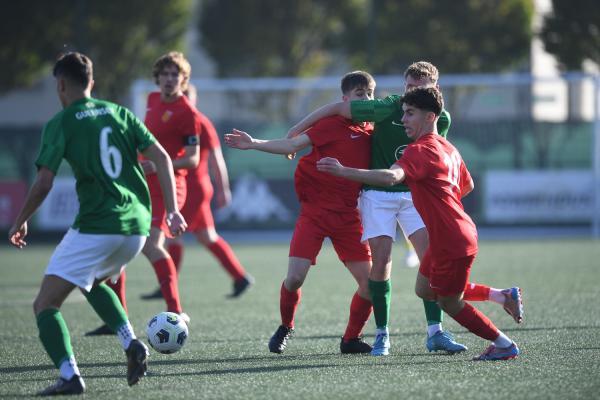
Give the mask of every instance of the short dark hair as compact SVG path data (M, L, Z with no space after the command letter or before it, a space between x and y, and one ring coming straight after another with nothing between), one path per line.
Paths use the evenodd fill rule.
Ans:
M436 116L440 115L444 105L443 97L440 90L435 87L418 87L409 90L401 97L401 104L405 104L416 107L418 109L433 112Z
M86 88L93 78L93 64L89 57L79 52L68 52L58 57L53 69L53 77L63 77L74 83Z
M368 73L364 71L354 71L348 73L344 75L341 81L341 90L344 95L348 94L350 92L356 88L367 88L375 86L375 81L373 77Z

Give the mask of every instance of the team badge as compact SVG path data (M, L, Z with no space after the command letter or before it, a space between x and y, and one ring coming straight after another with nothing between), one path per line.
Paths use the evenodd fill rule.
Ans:
M407 145L400 145L395 151L395 156L396 160L399 160L401 158L404 151L406 149Z
M167 123L173 114L173 112L169 110L166 110L162 116L161 119L163 123Z

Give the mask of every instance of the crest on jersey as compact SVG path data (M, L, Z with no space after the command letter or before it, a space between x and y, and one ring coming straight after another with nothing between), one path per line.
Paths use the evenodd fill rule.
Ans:
M396 148L395 152L395 156L396 160L399 160L401 158L404 151L408 145L400 145L400 146Z
M161 118L162 122L164 123L168 122L171 117L173 114L173 112L169 110L166 110L163 114Z

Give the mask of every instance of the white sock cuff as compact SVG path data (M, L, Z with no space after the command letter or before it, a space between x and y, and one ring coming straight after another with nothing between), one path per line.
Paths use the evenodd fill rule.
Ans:
M60 375L63 379L69 380L75 375L80 376L80 372L78 368L77 363L73 355L63 361L59 367Z
M127 322L117 329L117 336L119 339L124 350L128 348L132 340L137 338L132 326L128 319Z

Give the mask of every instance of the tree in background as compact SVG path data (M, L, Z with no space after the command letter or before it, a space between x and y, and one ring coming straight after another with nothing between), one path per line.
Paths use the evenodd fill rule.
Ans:
M341 45L344 36L356 27L360 6L365 0L329 0L325 1L297 0L284 1L276 0L203 0L198 26L203 46L216 63L218 75L222 77L245 76L249 77L266 76L312 76L322 74L328 66L338 61L334 56Z
M534 10L532 0L504 0L484 1L462 0L447 1L425 0L371 0L371 11L361 15L368 19L362 32L354 31L355 35L345 45L355 65L368 60L369 70L376 73L394 74L403 72L407 65L418 60L429 60L439 67L442 73L473 73L505 71L528 67L531 35L531 23Z
M192 0L133 0L125 1L107 0L103 1L69 0L29 0L3 3L3 15L0 33L3 39L0 45L0 64L3 72L0 76L0 92L30 85L51 66L59 53L74 50L86 53L94 60L96 82L95 95L116 101L128 93L131 81L140 76L151 77L151 67L154 60L165 51L182 48L182 39L188 25Z
M219 76L300 76L317 75L333 71L339 73L351 68L366 69L375 74L402 73L407 65L415 60L430 59L445 73L490 72L509 70L527 65L531 36L532 0L502 0L488 1L456 0L448 3L430 0L294 0L283 2L272 0L207 0L202 3L201 17L198 25L203 45L216 63Z
M581 70L583 61L590 60L600 65L600 7L597 0L553 0L553 13L545 17L543 26L540 35L543 41L546 51L556 56L564 70Z

